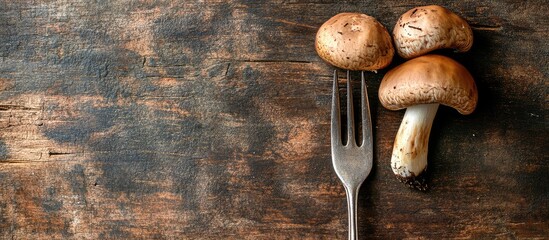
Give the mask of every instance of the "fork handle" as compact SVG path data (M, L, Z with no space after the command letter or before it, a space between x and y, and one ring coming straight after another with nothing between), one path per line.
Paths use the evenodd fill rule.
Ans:
M348 234L348 239L351 240L357 240L358 238L357 223L357 204L358 194L360 186L356 187L346 187L347 204L348 208L348 223L349 227Z

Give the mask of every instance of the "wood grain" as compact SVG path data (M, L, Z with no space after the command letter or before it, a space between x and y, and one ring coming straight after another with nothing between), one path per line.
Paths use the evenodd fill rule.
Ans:
M541 239L549 237L549 146L547 137L549 29L548 6L542 1L500 1L496 2L456 1L274 1L94 1L0 0L0 239L345 239L347 223L345 193L331 167L329 141L329 111L333 68L320 60L313 49L316 29L331 16L344 11L368 13L392 30L396 18L412 7L434 3L445 6L464 17L474 28L475 43L469 53L440 52L464 64L476 79L479 90L479 106L473 115L461 116L454 109L440 108L431 135L429 157L429 192L409 190L395 179L389 165L393 140L404 112L384 110L377 99L378 84L386 70L367 74L375 129L374 170L360 191L359 222L361 238L396 239L406 238ZM404 61L396 57L389 69Z

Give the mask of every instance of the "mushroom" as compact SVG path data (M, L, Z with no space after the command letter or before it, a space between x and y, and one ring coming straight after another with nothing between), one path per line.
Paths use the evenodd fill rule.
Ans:
M365 14L357 13L340 13L331 18L321 26L316 35L315 48L320 57L327 62L337 67L350 70L367 70L374 71L385 67L391 63L394 54L394 50L390 35L384 26L374 18Z
M379 92L379 98L382 105L387 109L396 110L407 108L394 143L391 161L391 166L394 173L400 180L410 186L424 191L427 186L421 174L425 172L427 165L428 141L433 121L440 104L454 108L463 115L467 115L473 112L476 106L478 98L477 89L473 78L466 68L448 57L437 55L425 55L408 61L387 72L380 85Z
M400 17L393 30L393 37L398 54L402 57L408 59L422 55L437 49L448 48L452 48L459 52L466 52L471 48L473 41L473 34L471 28L464 19L444 7L434 5L418 7L409 10Z

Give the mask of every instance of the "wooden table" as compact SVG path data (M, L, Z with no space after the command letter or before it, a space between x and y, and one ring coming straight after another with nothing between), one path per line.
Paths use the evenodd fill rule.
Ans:
M0 0L0 239L347 239L346 201L343 188L332 169L329 142L329 119L333 67L320 60L314 49L315 32L322 23L339 12L363 12L375 17L391 31L399 16L410 8L431 3L422 1L236 1L20 1ZM393 140L404 112L385 110L378 101L377 91L385 70L367 74L375 136L374 170L361 189L359 200L359 224L361 239L439 238L544 238L549 236L549 130L546 115L548 111L549 9L545 1L513 1L484 2L470 1L435 1L464 17L474 29L475 43L470 53L440 52L465 64L477 81L480 99L476 112L466 117L447 107L439 109L431 136L429 151L429 192L410 190L395 179L389 165ZM404 61L396 56L389 69Z

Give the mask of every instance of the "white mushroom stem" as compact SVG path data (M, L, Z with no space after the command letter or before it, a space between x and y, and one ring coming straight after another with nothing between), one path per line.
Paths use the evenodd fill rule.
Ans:
M422 104L408 107L395 139L391 161L391 165L394 173L402 180L412 187L423 189L422 183L416 179L427 167L428 142L433 121L439 106L437 102L436 104Z

